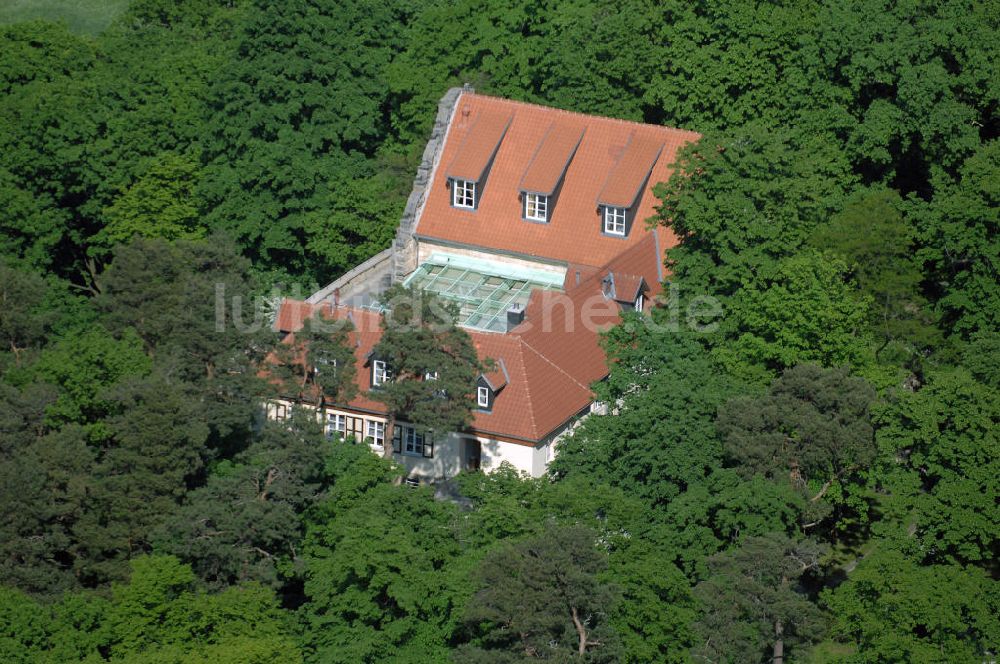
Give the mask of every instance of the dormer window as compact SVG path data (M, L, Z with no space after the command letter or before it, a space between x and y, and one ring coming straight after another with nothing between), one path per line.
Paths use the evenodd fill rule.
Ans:
M634 303L634 307L636 311L641 313L643 311L644 303L644 294L640 291L636 297Z
M604 233L612 235L624 236L626 232L626 209L621 207L616 207L606 206L604 210L603 227Z
M386 362L381 360L373 360L372 365L372 386L380 386L392 380L392 374L388 367Z
M476 201L476 182L468 180L454 179L452 185L452 206L459 208L474 209Z
M489 387L480 385L477 389L477 404L480 409L490 409L490 391Z
M544 222L548 222L548 196L532 193L525 193L525 210L524 215L525 219L531 221Z

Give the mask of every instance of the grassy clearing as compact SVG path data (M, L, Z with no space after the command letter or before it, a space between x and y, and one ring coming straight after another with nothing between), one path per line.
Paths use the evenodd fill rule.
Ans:
M0 25L36 19L43 19L53 21L65 21L72 31L82 34L96 34L109 25L113 19L127 8L129 0L0 0Z

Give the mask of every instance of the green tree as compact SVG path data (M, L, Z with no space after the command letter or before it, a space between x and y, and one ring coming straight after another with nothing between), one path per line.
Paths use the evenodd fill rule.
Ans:
M553 475L570 477L579 474L616 486L657 506L666 505L690 485L702 482L711 471L721 465L722 449L715 432L714 419L718 407L738 392L739 383L721 371L695 335L688 330L664 331L630 320L608 332L604 341L609 360L610 373L607 380L595 385L598 400L615 406L613 415L588 418L572 435L560 442L559 452L550 469ZM665 325L666 311L654 311L655 321Z
M214 595L193 590L194 576L191 569L172 557L141 557L133 562L129 583L114 586L112 605L107 618L112 659L196 662L216 661L237 664L263 664L268 661L294 664L302 661L287 618L281 611L273 592L254 584L234 586Z
M866 0L841 3L827 3L818 8L813 30L802 43L802 58L807 64L808 85L821 90L833 85L841 91L831 102L834 116L841 119L839 132L855 169L869 181L882 181L905 193L916 191L926 195L941 176L954 174L964 158L971 154L984 138L995 137L995 129L980 131L991 122L1000 94L996 81L997 44L993 38L998 28L987 7L964 7L952 2L929 6L911 0L890 7Z
M583 661L600 662L618 661L620 644L608 620L616 592L615 587L600 580L597 576L607 567L607 554L597 548L595 532L581 527L551 527L545 534L493 551L486 556L478 569L477 578L480 589L466 607L463 619L469 632L468 643L456 652L457 660L464 662L499 662L535 659L546 661L570 661L575 656Z
M958 183L944 182L930 203L915 203L913 213L921 246L916 258L928 266L927 276L938 297L936 305L942 317L945 331L966 339L978 331L991 332L1000 329L1000 288L996 277L1000 252L1000 187L1000 140L995 139L983 145L960 166Z
M814 365L801 365L788 370L772 384L767 395L755 398L739 398L729 402L719 410L718 426L728 458L733 462L738 473L748 478L758 474L782 482L786 481L814 504L829 496L831 490L839 499L832 501L838 508L838 520L852 505L845 505L851 495L850 485L864 485L863 473L874 461L877 450L869 412L876 395L874 391L863 379L850 376L846 369L823 369ZM823 514L811 509L806 512L818 521Z
M845 280L847 267L841 260L828 258L812 252L803 252L763 269L735 294L722 324L724 333L731 341L717 350L719 359L734 372L762 378L769 372L778 372L804 362L820 363L825 366L849 366L856 369L869 367L873 362L874 345L868 327L870 299L857 293Z
M116 387L111 396L116 407L112 416L106 420L110 438L103 445L91 471L93 478L89 504L74 526L74 535L81 553L75 562L77 576L88 585L122 577L124 560L149 551L155 530L177 509L190 484L200 472L211 453L206 445L210 429L199 412L204 406L196 402L184 387L157 375L147 379L134 379Z
M170 556L140 557L132 562L129 582L115 585L109 600L92 594L67 594L54 603L43 604L15 591L0 588L0 653L5 661L56 664L69 661L154 662L246 664L298 664L303 660L292 634L292 626L271 591L254 584L235 586L214 595L195 590L191 570Z
M672 561L694 580L705 578L708 573L706 559L713 554L736 546L745 538L777 533L795 536L801 532L802 514L807 508L806 500L790 486L773 482L758 476L743 481L731 468L713 471L704 482L693 485L668 504L659 518L663 524L662 545Z
M258 301L251 297L256 287L248 261L238 255L232 243L218 236L209 241L171 243L159 238L140 238L117 248L114 259L101 278L102 293L95 299L106 327L116 334L131 327L138 334L155 363L199 394L194 400L213 404L200 412L213 433L213 444L222 445L229 436L245 440L255 412L255 401L265 393L265 386L256 373L270 347L273 333L269 330Z
M81 279L86 269L80 248L86 237L95 231L95 222L80 210L99 180L89 167L89 151L100 135L103 113L92 73L97 65L97 50L93 41L73 35L63 26L38 21L0 28L0 42L4 43L0 78L0 198L14 204L0 211L0 227L4 248L34 267L50 270L63 276Z
M688 580L669 558L669 552L644 538L610 553L608 570L600 577L604 582L616 584L621 590L621 597L610 614L610 621L622 641L622 661L638 664L644 662L685 662L687 651L693 644L691 625L696 615L695 606Z
M846 189L854 181L847 164L834 143L821 135L800 135L787 130L777 130L757 121L722 135L710 135L681 150L676 168L669 180L653 189L662 201L654 221L671 228L681 243L667 252L674 278L691 296L707 294L726 299L760 272L773 269L777 261L796 252L816 226L839 208Z
M399 183L388 176L380 174L350 177L345 174L337 174L329 185L330 193L326 205L304 218L304 229L306 236L305 251L315 264L318 282L325 283L389 246L393 238L403 210L404 197L399 191Z
M879 548L863 559L842 585L824 592L823 600L834 616L833 635L836 639L853 645L856 651L839 660L846 663L907 661L934 663L983 661L996 652L996 645L1000 640L1000 588L997 581L978 569L947 565L919 566L896 550Z
M391 442L397 419L404 418L421 431L443 436L463 429L470 423L475 383L483 368L469 335L455 324L456 311L453 306L411 287L396 286L381 297L390 308L381 321L382 336L372 352L373 360L384 361L391 372L391 379L369 391L370 398L384 404L387 410L384 453L387 458L393 456Z
M995 390L978 382L963 367L930 373L924 386L916 392L899 392L878 414L878 441L884 455L899 458L905 468L916 474L917 491L910 498L920 556L930 562L951 562L993 565L1000 550L1000 536L995 525L1000 521L1000 499L996 479L1000 474L1000 403Z
M402 48L403 6L392 2L348 2L335 5L317 0L256 0L249 5L239 29L236 54L219 72L212 88L202 192L207 203L209 226L229 232L258 266L298 273L313 267L305 261L306 220L325 213L330 194L329 183L340 173L352 174L362 167L363 157L373 155L384 129L386 86L383 72L394 53Z
M333 403L345 403L351 400L356 393L355 376L356 372L354 352L349 336L353 329L350 320L328 318L320 312L303 321L301 329L294 333L291 339L280 342L276 347L272 375L279 381L281 394L310 401L319 409L326 400Z
M95 453L88 443L89 433L78 425L69 425L58 431L47 432L39 417L19 444L4 451L0 465L0 499L6 507L0 522L0 575L5 583L36 594L49 595L80 586L80 567L86 562L75 527L93 505L94 478L92 474ZM25 390L24 397L44 397L33 390ZM46 404L43 400L39 406L43 411Z
M0 259L0 342L0 353L11 355L15 366L20 366L24 361L24 356L27 351L40 347L54 316L44 305L47 286L43 278L32 272L16 269ZM0 354L0 368L5 368L6 363Z
M168 240L201 238L206 234L199 213L200 204L196 192L200 168L197 160L181 155L166 153L157 156L142 175L104 211L107 222L102 232L108 246L129 241L135 236L156 237Z
M300 573L304 515L323 497L328 484L325 468L332 443L326 440L313 414L296 410L289 428L286 423L268 423L248 448L233 458L216 465L205 486L187 492L184 506L165 523L157 539L157 546L188 561L197 575L213 587L223 587L251 580L276 587L286 577Z
M822 547L808 540L794 541L780 535L748 538L739 549L713 556L707 561L712 575L693 590L703 607L701 618L694 624L699 641L691 653L696 659L718 662L782 662L786 645L795 647L817 641L824 631L823 616L817 607L808 600L799 584L803 575L818 569L824 552Z
M301 613L307 629L307 644L316 662L403 661L445 661L449 655L448 643L457 623L462 602L471 592L462 576L469 566L459 560L460 545L451 526L457 515L454 505L434 499L430 489L409 489L389 484L385 462L361 446L338 444L338 462L354 459L359 462L334 479L329 501L319 507L307 537L305 593L309 600Z
M83 334L65 338L43 351L33 369L37 379L59 387L59 399L49 408L48 415L53 423L75 422L81 424L95 424L112 410L106 390L124 379L147 375L151 368L150 358L145 354L142 342L132 330L125 330L118 341L102 329L93 329Z
M820 249L832 251L846 261L852 278L863 294L870 296L872 302L869 321L872 327L881 337L880 351L893 342L906 345L909 356L920 354L937 342L935 329L924 298L921 293L922 269L915 257L913 232L901 213L903 202L897 192L887 189L862 191L855 195L842 211L833 216L828 223L817 228L809 242Z

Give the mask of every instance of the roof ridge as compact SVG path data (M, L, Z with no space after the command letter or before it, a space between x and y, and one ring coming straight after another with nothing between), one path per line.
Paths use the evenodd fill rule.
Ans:
M531 430L536 437L538 434L538 428L535 417L535 406L532 398L530 386L531 382L528 378L526 368L523 357L523 350L522 346L526 344L519 336L517 340L518 355L521 355L520 359L520 363L523 374L524 386L525 393L527 397L527 402L529 406L528 410L531 426Z
M554 362L547 357L535 348L522 337L520 337L521 343L532 351L541 358L583 389L589 393L591 391L590 388L584 385Z
M592 119L598 119L631 126L659 129L698 135L696 131L663 125L652 124L634 120L629 120L607 116L568 110L533 102L529 102L480 93L473 91L463 91L461 96L470 95L517 105L541 109L566 115Z

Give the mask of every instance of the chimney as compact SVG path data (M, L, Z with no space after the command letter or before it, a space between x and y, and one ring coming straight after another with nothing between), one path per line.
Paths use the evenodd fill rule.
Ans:
M507 331L509 331L523 322L525 317L524 305L515 302L507 311Z
M602 280L602 292L605 298L610 299L616 297L614 278L614 274L609 272Z

